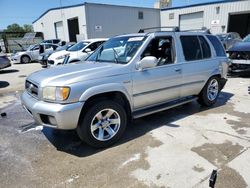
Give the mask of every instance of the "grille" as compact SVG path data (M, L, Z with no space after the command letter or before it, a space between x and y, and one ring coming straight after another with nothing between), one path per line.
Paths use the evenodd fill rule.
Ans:
M38 86L35 84L27 80L26 79L25 87L26 91L32 95L36 97L38 97Z

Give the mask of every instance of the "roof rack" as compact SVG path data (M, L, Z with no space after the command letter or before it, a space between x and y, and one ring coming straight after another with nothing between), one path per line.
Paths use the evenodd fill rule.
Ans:
M196 29L188 30L184 30L181 32L203 32L208 34L212 34L211 33L210 29L205 28L207 27L203 27L200 29Z
M176 32L180 31L179 27L175 26L165 26L163 27L156 27L146 28L140 29L138 33L143 33L146 31L144 30L158 29L166 28L167 29L172 29L172 31Z

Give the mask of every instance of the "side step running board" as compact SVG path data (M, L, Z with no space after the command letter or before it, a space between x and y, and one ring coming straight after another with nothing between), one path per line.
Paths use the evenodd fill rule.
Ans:
M180 99L166 103L160 105L145 109L137 111L136 111L132 114L134 119L135 119L145 116L162 111L178 106L194 101L198 99L198 97L194 96L190 97L188 97L181 99Z

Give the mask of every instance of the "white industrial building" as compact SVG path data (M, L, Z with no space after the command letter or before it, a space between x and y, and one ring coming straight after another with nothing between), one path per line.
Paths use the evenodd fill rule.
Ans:
M138 32L140 28L153 27L160 27L160 9L148 8L136 7L122 6L101 4L91 3L84 3L82 4L76 5L50 9L43 14L36 20L33 23L34 31L39 32L43 32L45 39L58 38L67 41L77 41L83 39L91 38L110 37L115 35L134 32Z
M162 9L161 12L161 26L178 26L181 30L185 30L200 29L204 27L208 28L213 34L229 32L237 32L243 37L250 33L250 0L225 0L227 1L222 1L191 5L189 6L174 7Z

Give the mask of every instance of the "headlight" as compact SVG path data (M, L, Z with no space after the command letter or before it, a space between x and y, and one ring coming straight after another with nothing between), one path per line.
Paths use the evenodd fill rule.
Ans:
M70 88L68 87L44 87L42 91L43 98L44 100L57 101L65 101L68 97L70 93Z
M68 55L70 54L67 54L60 56L55 59L57 60L63 59Z

